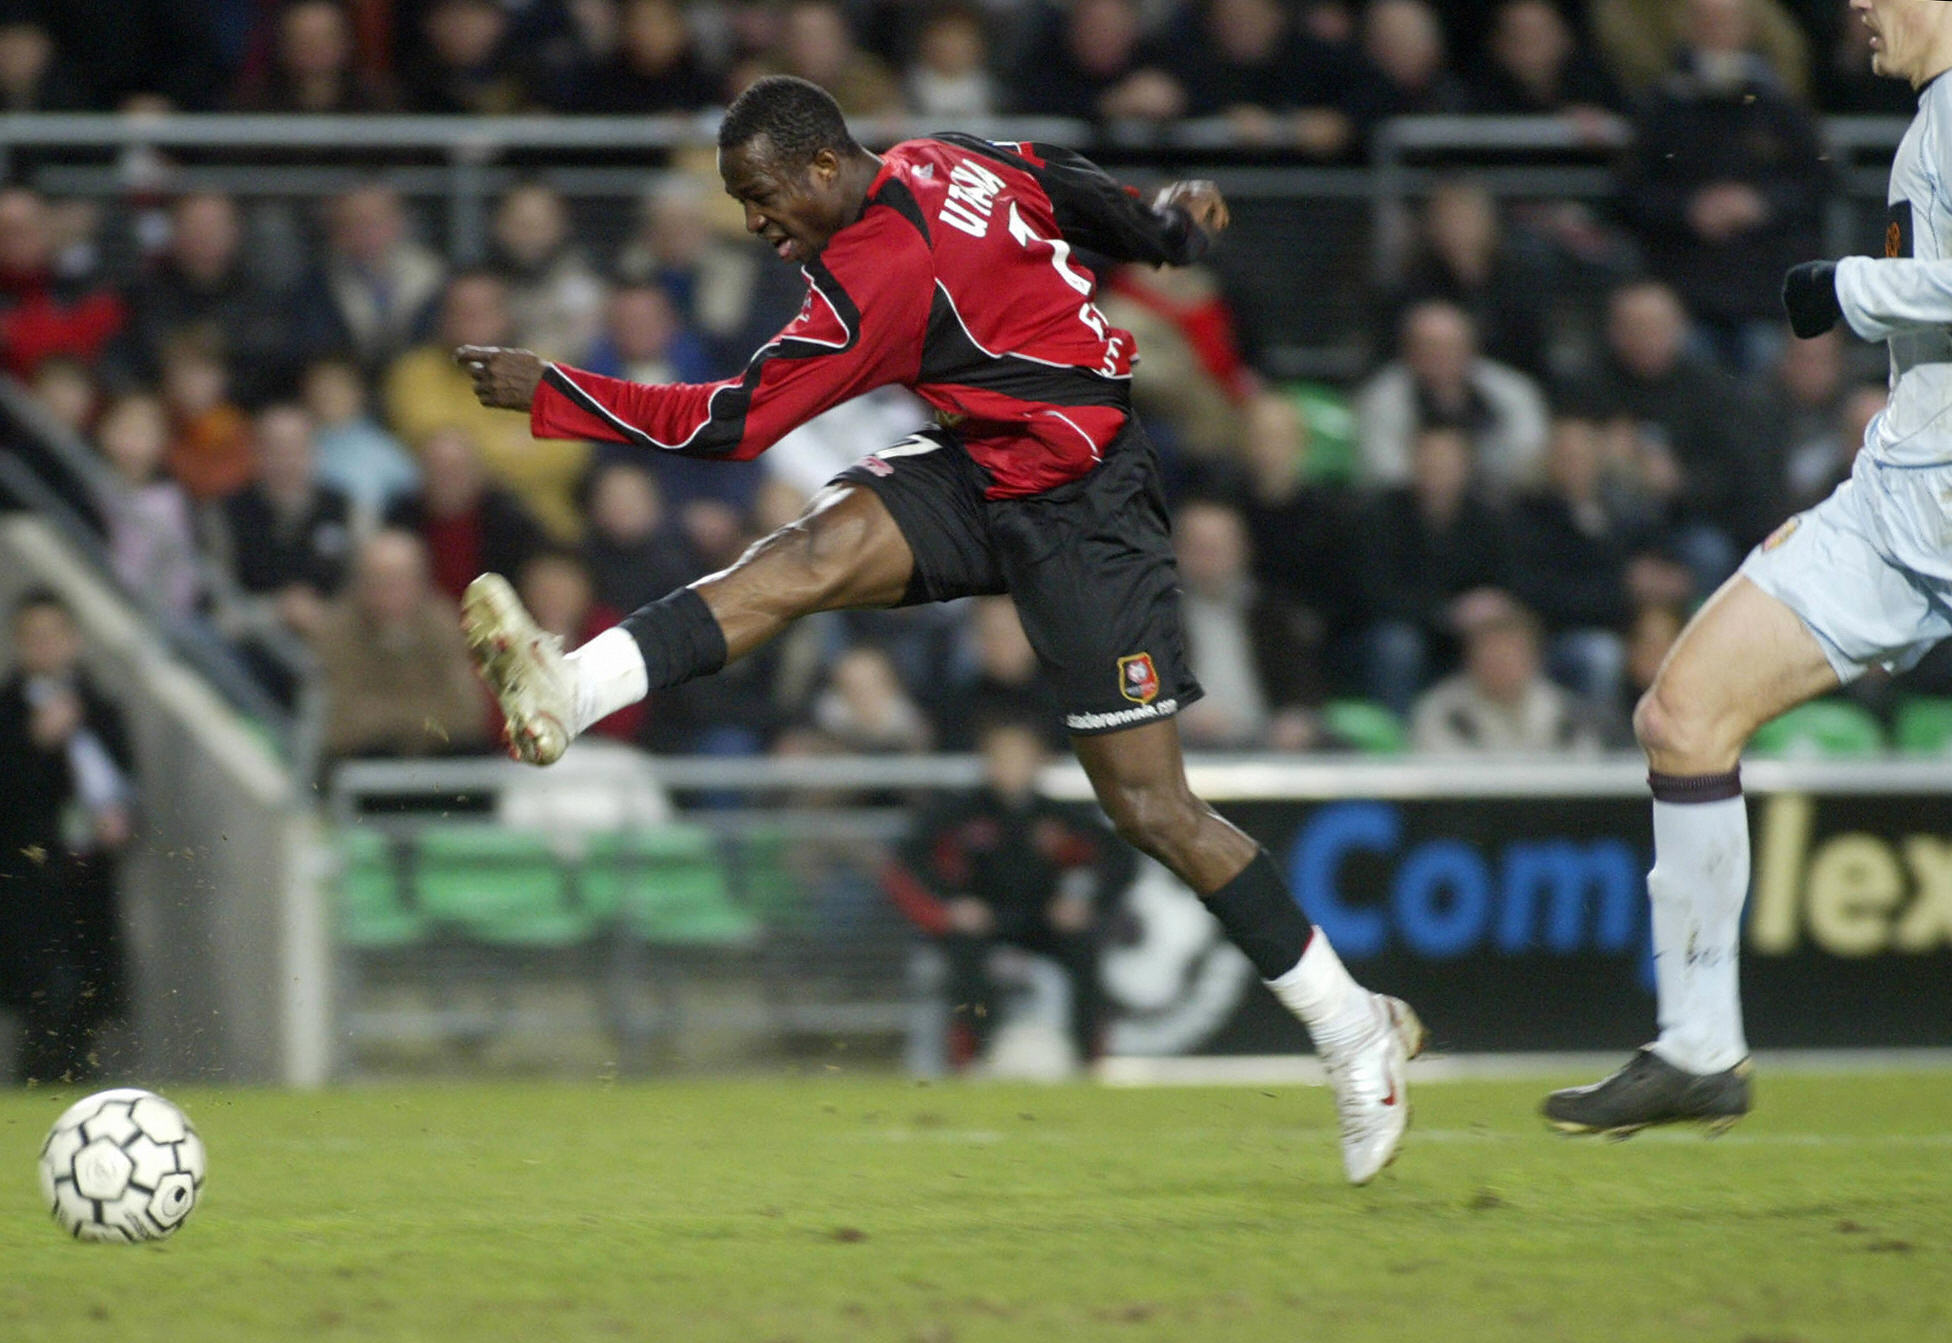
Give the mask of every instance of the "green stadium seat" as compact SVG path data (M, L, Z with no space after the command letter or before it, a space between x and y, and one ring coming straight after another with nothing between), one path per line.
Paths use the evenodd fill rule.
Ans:
M1382 704L1366 700L1333 700L1322 706L1322 724L1328 732L1346 741L1365 754L1389 755L1400 754L1408 749L1408 737L1404 725L1395 713Z
M1329 482L1348 482L1355 478L1357 470L1358 436L1355 416L1347 398L1334 388L1320 383L1300 382L1287 385L1282 388L1300 412L1307 434L1306 448L1301 465L1302 474L1308 479Z
M430 920L474 940L500 945L538 948L570 946L590 939L600 923L592 908L579 899L571 873L573 862L562 857L542 833L493 825L443 825L422 830L417 840L412 887L421 909Z
M615 912L630 936L652 946L741 947L753 944L759 932L759 920L730 900L722 857L711 832L695 826L672 825L594 838L590 846L583 883L592 904Z
M1940 756L1952 755L1952 699L1920 697L1907 700L1899 706L1894 718L1893 741L1898 750L1906 754Z
M1869 711L1847 700L1821 699L1796 707L1757 731L1750 745L1755 755L1801 758L1857 759L1878 756L1887 749L1882 727Z
M429 923L423 914L406 901L396 846L384 832L355 827L339 832L336 843L339 863L336 909L336 930L341 944L355 950L384 951L412 946L425 939Z

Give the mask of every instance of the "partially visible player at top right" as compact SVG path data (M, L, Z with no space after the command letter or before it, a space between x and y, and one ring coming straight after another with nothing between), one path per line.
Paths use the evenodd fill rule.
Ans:
M1542 1110L1564 1131L1624 1134L1651 1125L1688 1120L1725 1127L1750 1109L1750 1071L1739 1003L1738 960L1741 915L1749 880L1749 835L1739 776L1739 753L1757 728L1797 704L1849 682L1872 666L1903 671L1952 632L1952 195L1952 77L1952 4L1942 0L1851 0L1850 7L1870 29L1875 73L1909 81L1919 92L1919 107L1892 164L1882 256L1806 262L1788 272L1782 294L1795 336L1811 339L1843 321L1862 338L1889 344L1890 404L1869 426L1851 476L1824 502L1782 524L1692 619L1635 712L1635 733L1649 760L1656 860L1649 877L1659 1036L1618 1071L1593 1086L1551 1093Z

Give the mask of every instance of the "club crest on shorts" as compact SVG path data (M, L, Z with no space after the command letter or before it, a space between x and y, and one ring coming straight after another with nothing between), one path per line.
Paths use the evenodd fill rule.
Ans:
M1142 705L1151 703L1158 696L1160 689L1157 673L1149 653L1143 653L1119 658L1118 663L1119 685L1121 695L1128 700Z
M1765 552L1773 551L1787 541L1800 525L1801 514L1787 519L1765 539L1760 548Z

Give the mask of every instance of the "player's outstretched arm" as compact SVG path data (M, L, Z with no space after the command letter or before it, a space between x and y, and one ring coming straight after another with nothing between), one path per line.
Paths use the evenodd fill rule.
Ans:
M525 411L530 410L545 369L544 361L531 350L496 347L462 346L455 350L453 357L470 375L477 398L485 407Z
M1952 325L1952 260L1852 256L1838 261L1827 281L1840 315L1857 335L1867 340L1882 340L1904 331ZM1824 286L1820 282L1817 295L1820 302Z

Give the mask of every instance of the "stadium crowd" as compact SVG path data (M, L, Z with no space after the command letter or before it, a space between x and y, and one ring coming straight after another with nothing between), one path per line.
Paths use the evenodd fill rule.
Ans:
M1371 367L1347 387L1289 384L1266 375L1225 278L1211 270L1104 269L1100 306L1141 342L1135 398L1172 483L1192 662L1209 695L1181 716L1196 749L1337 749L1356 744L1330 703L1367 700L1399 718L1421 749L1597 749L1628 744L1627 712L1687 613L1773 525L1840 481L1883 394L1881 372L1839 336L1789 340L1774 295L1785 266L1820 254L1819 215L1832 184L1815 125L1818 112L1908 112L1905 89L1870 77L1863 31L1834 5L1770 0L1480 1L1084 0L925 5L878 0L681 4L674 0L0 0L0 101L23 110L685 114L719 106L756 74L785 70L823 83L855 116L1049 114L1102 122L1224 116L1240 144L1296 161L1357 162L1371 124L1406 111L1628 117L1636 130L1606 215L1508 209L1467 175L1428 194L1400 280L1375 294ZM588 443L533 443L522 416L482 410L449 353L458 344L515 344L602 373L661 383L725 377L797 310L802 281L742 233L704 158L674 154L626 230L596 229L544 181L521 183L495 201L488 255L461 265L435 247L414 202L375 179L309 208L206 191L105 200L47 197L28 184L41 151L0 195L0 366L103 457L114 483L91 502L120 575L170 611L208 615L288 695L264 642L278 629L312 644L327 691L326 748L336 757L490 749L495 727L466 666L452 604L478 570L509 574L542 622L573 645L644 602L721 565L797 511L832 472L922 424L920 403L892 388L834 410L750 464L703 463ZM1056 715L1007 599L807 620L764 653L608 721L601 731L666 752L967 749L990 710ZM1561 279L1575 263L1602 274L1595 301L1568 311Z

